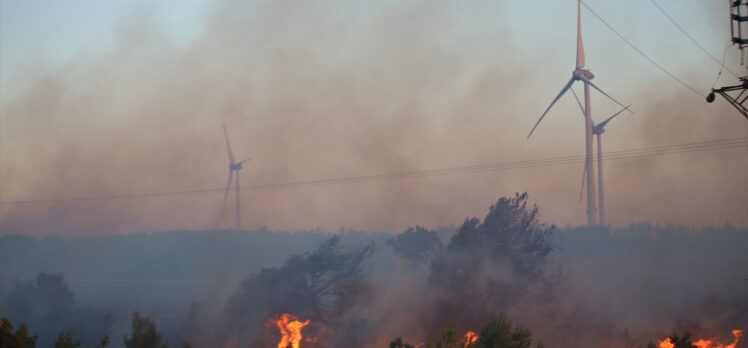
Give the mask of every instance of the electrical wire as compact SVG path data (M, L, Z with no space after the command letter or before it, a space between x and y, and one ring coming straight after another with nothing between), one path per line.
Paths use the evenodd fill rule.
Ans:
M667 70L652 59L642 51L634 45L614 28L604 19L588 5L582 0L582 5L588 10L605 25L615 34L623 41L651 64L663 72L671 78L701 97L705 98L705 95L689 85Z
M241 186L241 190L259 191L346 184L397 180L438 176L457 175L529 168L576 164L585 162L586 156L582 154L531 160L490 163L405 172L356 176L311 180ZM603 160L618 160L694 152L710 151L748 147L748 137L736 138L705 141L608 152L603 154ZM113 195L82 197L58 198L22 200L0 202L1 205L51 204L55 203L153 198L157 197L224 192L226 188L204 188L187 190Z
M724 58L722 62L711 54L698 42L671 16L654 0L650 0L651 3L674 25L694 44L704 53L714 61L722 66L722 68L732 74L736 78L740 78L735 72L728 68L724 66Z
M726 47L723 52L723 57L720 70L719 70L712 86L711 89L714 90L718 81L721 76L723 71L726 67L725 66L725 60L728 49L734 45L731 44L727 46Z

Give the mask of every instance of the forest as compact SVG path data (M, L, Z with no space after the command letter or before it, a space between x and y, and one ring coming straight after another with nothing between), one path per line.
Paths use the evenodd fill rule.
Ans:
M481 218L467 217L461 224L433 229L416 225L398 234L373 231L243 231L221 230L148 232L109 236L34 237L11 234L0 239L0 347L210 347L274 347L282 335L270 322L285 312L304 322L302 347L468 347L536 347L577 346L644 347L669 336L690 344L698 337L719 337L729 342L731 331L748 326L748 252L748 231L725 225L699 228L641 223L619 228L550 226L542 223L540 208L530 205L526 193L498 199ZM467 331L476 335L474 342L466 337Z

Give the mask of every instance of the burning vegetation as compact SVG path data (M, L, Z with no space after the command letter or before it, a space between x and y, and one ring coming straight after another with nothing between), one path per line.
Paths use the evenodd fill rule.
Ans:
M518 326L514 327L505 316L489 319L481 328L478 334L470 329L460 336L453 330L444 331L437 339L413 345L404 342L399 338L391 342L389 348L495 348L527 348L532 347L531 332L527 329ZM542 348L543 344L539 344L535 347Z
M464 347L467 348L474 344L478 341L479 337L476 333L470 330L469 330L464 334L463 339Z
M300 321L294 316L283 312L274 322L275 326L277 327L281 335L281 337L277 345L277 348L300 348L303 337L302 330L310 324L310 320Z
M694 340L690 339L690 334L685 334L681 336L666 337L666 338L658 342L656 346L654 344L650 344L650 348L737 348L743 334L743 330L735 329L732 333L733 338L731 343L722 343L719 339L714 337L710 338L702 338Z

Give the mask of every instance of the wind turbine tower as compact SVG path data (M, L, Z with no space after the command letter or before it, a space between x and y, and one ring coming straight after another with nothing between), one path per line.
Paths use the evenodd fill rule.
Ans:
M599 215L599 225L605 226L606 224L605 196L604 191L603 166L602 134L605 132L605 127L611 120L625 111L629 110L630 105L629 105L600 123L593 126L593 133L596 137L597 142L598 166L598 184L599 188L598 193Z
M587 181L587 224L591 226L597 224L597 208L594 183L593 152L593 124L591 112L590 86L622 107L625 107L590 81L596 76L589 70L585 68L585 53L584 49L581 25L581 0L578 1L577 42L576 65L571 78L556 97L547 108L538 120L528 135L529 138L552 107L572 86L577 81L582 81L584 85L584 105L585 127L585 170L589 177Z
M229 162L228 166L229 170L228 182L225 190L221 214L221 221L224 215L228 196L233 180L235 184L236 205L235 220L235 228L237 231L241 229L241 218L240 195L240 183L239 174L241 169L243 169L243 164L251 159L251 157L239 162L236 162L230 144L229 138L225 124L223 127L227 149Z

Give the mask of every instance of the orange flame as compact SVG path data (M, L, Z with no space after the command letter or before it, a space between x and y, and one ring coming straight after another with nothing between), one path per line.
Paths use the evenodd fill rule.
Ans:
M467 348L478 341L479 336L474 332L470 330L468 330L464 335L463 339L464 341L464 348Z
M663 340L658 343L658 348L673 348L675 347L670 337L667 337L667 338Z
M714 338L710 339L701 339L693 343L694 346L700 348L736 348L739 342L743 332L742 330L733 330L732 333L734 339L732 343L728 344L721 344L718 340Z
M295 317L284 312L275 322L276 327L278 328L282 336L276 347L279 348L286 348L290 347L295 348L300 348L300 343L303 337L301 332L303 328L309 325L310 321L308 320L301 322Z
M694 342L693 346L697 348L736 348L738 344L743 333L743 330L736 329L731 332L734 338L733 342L729 344L723 344L719 342L716 338L706 339L700 339ZM658 342L658 348L674 348L675 346L672 341L670 337L663 340Z

